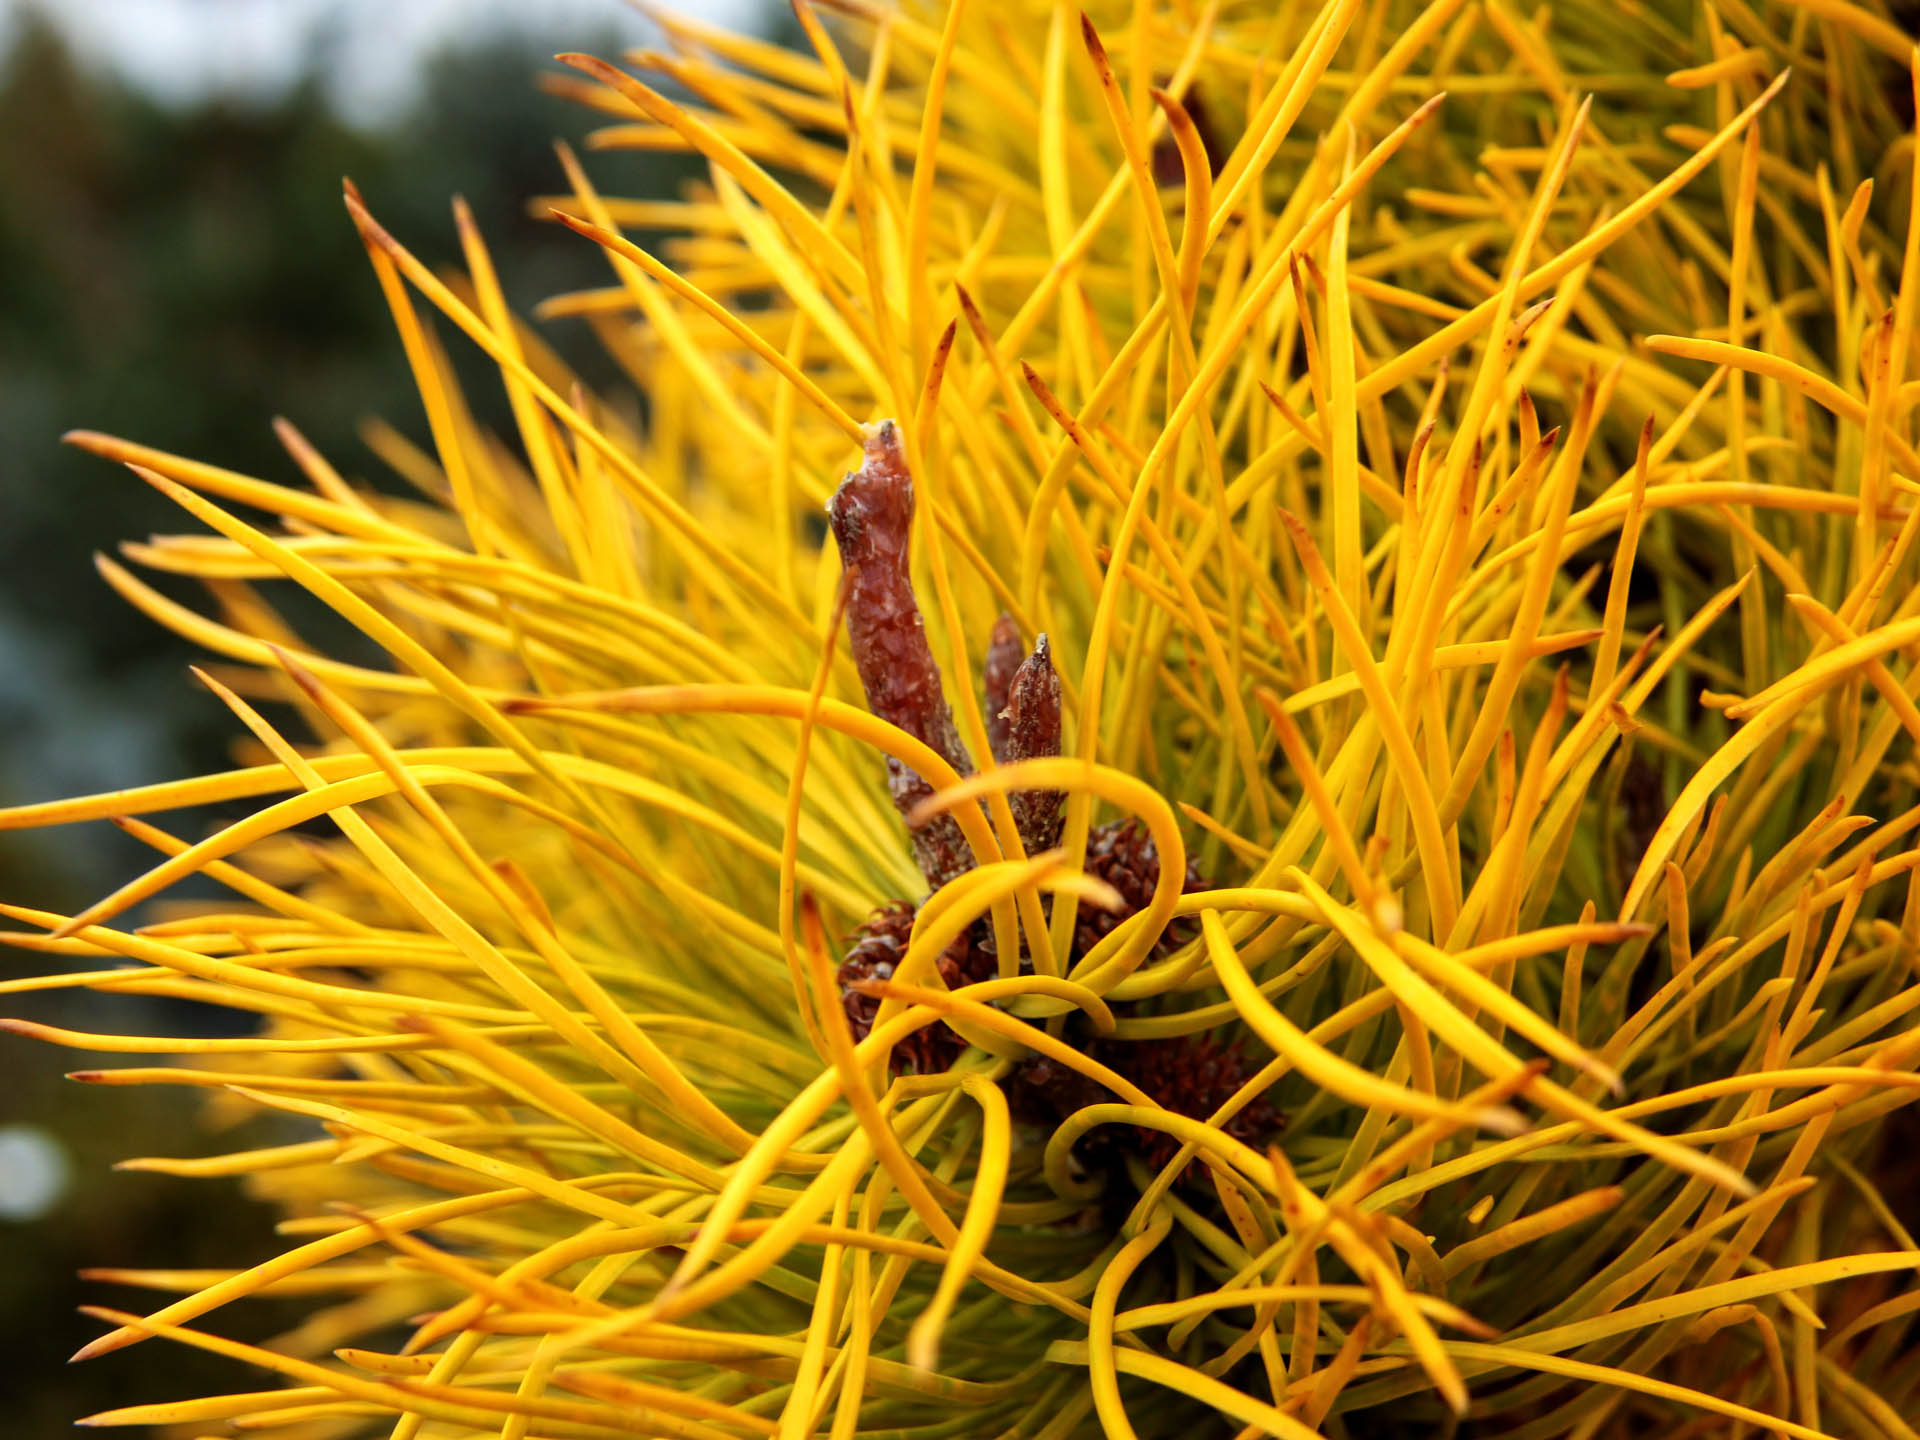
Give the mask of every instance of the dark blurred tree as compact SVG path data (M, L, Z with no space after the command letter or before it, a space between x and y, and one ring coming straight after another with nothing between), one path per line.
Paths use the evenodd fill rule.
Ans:
M177 527L177 512L133 477L58 443L67 428L100 429L272 479L296 474L268 428L274 414L290 417L342 470L385 483L355 435L361 420L377 414L422 443L426 429L385 307L339 196L342 176L352 176L386 225L434 262L457 254L448 202L461 192L473 207L513 302L523 310L554 290L606 282L603 264L585 243L529 216L525 198L560 185L551 138L579 135L594 119L538 90L533 79L558 38L605 51L618 48L612 36L499 36L434 58L407 118L383 134L357 132L332 114L316 73L267 107L216 103L176 112L78 71L51 25L27 11L0 87L0 500L0 796L11 801L118 783L220 758L214 738L230 729L217 707L180 679L187 650L131 611L96 578L88 557L128 537ZM651 156L594 157L609 194L670 194L687 169ZM78 885L94 888L131 848L53 841ZM611 373L582 326L557 326L553 340L593 380ZM483 421L508 423L497 382L485 381L471 397ZM0 847L0 866L25 863L17 846ZM39 891L67 904L72 890Z

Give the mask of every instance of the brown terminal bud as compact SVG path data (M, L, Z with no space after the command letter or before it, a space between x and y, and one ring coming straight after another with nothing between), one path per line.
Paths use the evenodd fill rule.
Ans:
M876 426L866 443L863 467L847 475L828 503L828 517L849 579L846 616L849 645L871 712L926 744L962 775L973 773L971 759L957 732L908 573L914 505L913 483L897 426L890 419ZM911 833L916 861L932 889L972 867L973 856L954 817L942 814ZM896 808L905 817L933 791L926 779L889 757L889 786Z

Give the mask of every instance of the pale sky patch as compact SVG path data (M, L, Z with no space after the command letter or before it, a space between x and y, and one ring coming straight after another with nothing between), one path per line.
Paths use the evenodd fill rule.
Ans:
M332 43L323 78L330 99L349 122L373 127L400 117L417 88L417 75L424 60L439 48L508 31L532 37L556 52L598 40L609 32L641 43L651 28L634 9L618 0L44 0L39 8L55 22L85 68L112 73L163 102L186 103L216 97L266 102L283 93L307 70L315 44ZM677 7L719 23L747 27L765 10L763 0L688 0ZM0 11L0 50L8 46L19 12Z

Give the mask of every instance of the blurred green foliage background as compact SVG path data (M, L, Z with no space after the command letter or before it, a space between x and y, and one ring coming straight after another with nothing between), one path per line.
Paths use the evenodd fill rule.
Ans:
M431 263L458 255L448 202L458 192L471 203L514 303L524 312L546 294L607 281L603 262L587 243L529 214L527 197L562 188L551 140L582 136L596 119L539 91L534 78L561 46L610 54L647 37L638 19L610 1L602 34L497 34L433 56L401 121L376 131L353 128L331 110L316 54L308 76L279 98L166 108L75 62L50 24L24 13L0 78L0 805L153 781L224 766L233 723L184 671L192 651L121 602L96 575L90 556L130 537L194 527L131 474L59 443L67 428L99 429L270 479L299 480L269 428L273 415L287 416L346 474L392 489L358 431L374 415L425 445L426 427L381 295L338 195L350 175L386 225ZM0 1413L12 1440L68 1435L76 1417L119 1405L254 1387L260 1378L180 1347L147 1343L70 1370L64 1360L101 1327L75 1313L77 1303L141 1306L141 1293L78 1279L82 1265L213 1267L250 1263L272 1252L271 1215L230 1184L111 1172L124 1156L219 1154L235 1137L212 1132L198 1097L171 1088L89 1088L62 1079L68 1069L166 1059L75 1054L0 1035L0 1163L19 1185L29 1150L66 1168L64 1193L40 1216L0 1213ZM0 898L70 912L147 867L152 852L103 826L0 835ZM231 1017L58 989L6 996L0 1013L108 1033L189 1034L233 1024ZM676 190L687 167L653 155L592 156L595 177L608 195L661 195ZM557 323L548 337L591 382L613 378L583 325ZM214 1317L216 1332L261 1339L293 1321L293 1311L265 1304ZM506 426L504 400L476 367L472 398L482 422ZM58 970L33 954L0 950L4 977Z

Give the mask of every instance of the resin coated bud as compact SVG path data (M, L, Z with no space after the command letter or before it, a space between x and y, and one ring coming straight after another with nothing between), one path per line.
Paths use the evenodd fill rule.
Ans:
M914 505L913 483L896 424L883 420L867 440L863 467L847 475L828 503L828 516L849 582L846 616L850 648L871 712L925 743L963 776L973 771L972 761L956 729L910 579L909 562ZM936 889L972 866L974 860L955 819L945 814L911 832L916 861L931 887ZM933 791L925 779L889 757L888 764L891 797L904 818Z

